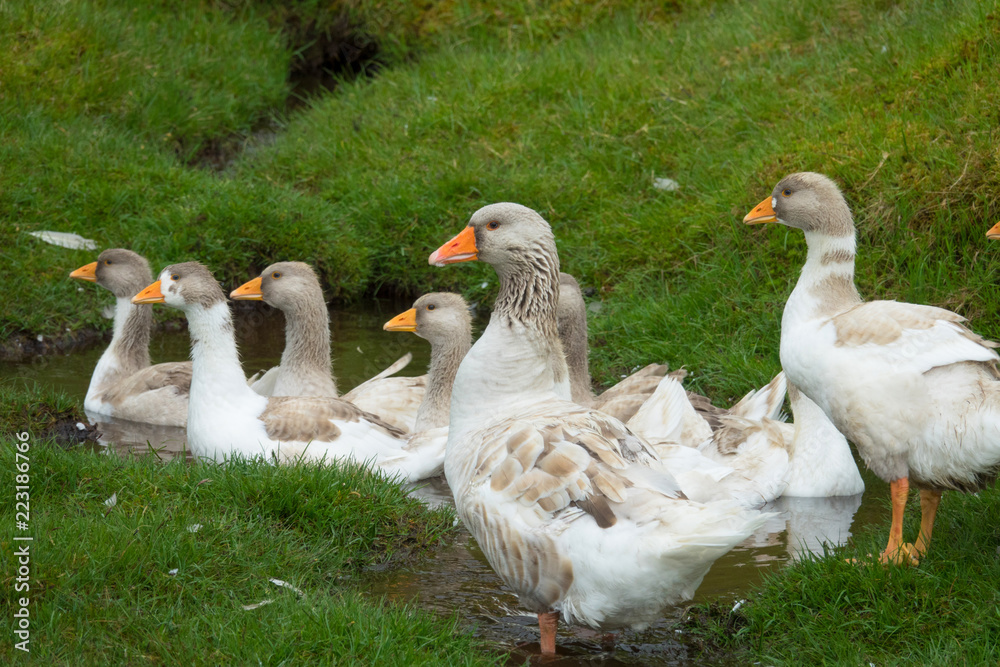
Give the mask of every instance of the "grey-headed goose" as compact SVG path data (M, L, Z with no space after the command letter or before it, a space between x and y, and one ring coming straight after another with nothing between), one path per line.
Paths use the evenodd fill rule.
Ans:
M556 317L559 263L550 226L534 211L516 204L494 204L478 210L460 234L430 255L431 264L441 265L478 259L493 265L501 282L490 324L460 364L453 389L445 471L459 514L502 579L518 594L522 604L539 615L542 652L553 653L558 618L602 629L649 625L666 605L691 597L712 563L761 524L765 516L727 502L699 504L684 498L676 481L651 448L615 418L571 402L569 376L558 335Z
M440 474L444 459L448 433L452 386L460 363L471 346L471 317L466 302L460 295L449 293L429 293L418 298L412 308L398 315L383 326L386 331L401 332L412 332L425 339L431 344L431 358L427 376L427 390L419 408L413 433L409 435L406 449L424 460L423 477Z
M855 444L868 467L891 486L892 522L882 562L915 563L927 550L940 497L944 490L976 491L995 478L1000 469L1000 379L996 346L965 327L962 316L942 308L891 301L863 302L854 284L856 233L850 210L835 182L820 174L807 172L788 175L743 219L747 224L778 223L804 231L808 250L805 264L784 309L781 327L780 361L789 379L829 417L833 424ZM903 541L902 522L910 483L920 489L922 524L915 543Z
M270 369L252 384L255 391L266 396L315 396L338 397L337 388L331 369L329 318L321 287L313 269L307 264L300 262L279 262L269 266L257 277L232 291L230 298L237 300L261 300L283 311L286 319L286 342L279 366ZM376 377L358 386L342 398L402 429L412 431L425 386L423 378L391 377L384 371ZM397 361L391 373L405 365Z
M153 316L149 309L131 304L132 297L152 281L152 277L148 262L138 254L126 249L108 249L101 253L96 261L70 272L70 277L96 283L112 292L116 299L113 335L110 344L97 363L84 402L84 409L90 413L158 425L182 427L186 425L191 374L191 362L173 362L151 365L148 348Z
M428 341L431 346L431 358L427 376L427 389L418 411L414 431L419 432L448 425L452 388L459 365L472 344L471 319L467 303L460 295L446 292L424 294L416 300L412 308L398 315L383 326L386 331L412 332Z

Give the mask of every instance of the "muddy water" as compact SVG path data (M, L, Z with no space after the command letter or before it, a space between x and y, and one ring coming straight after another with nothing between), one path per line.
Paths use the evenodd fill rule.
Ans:
M496 647L512 664L539 663L536 618L519 610L516 597L497 578L469 534L463 531L430 558L392 571L366 573L361 586L372 595L410 603L446 615L458 613L470 623L471 631ZM885 486L862 469L868 489L863 498L805 499L784 498L768 509L776 514L761 530L715 563L698 590L694 602L716 601L728 606L735 604L764 574L810 552L821 553L825 545L840 545L862 525L885 521L887 510L877 499L887 496ZM735 665L723 656L707 661L698 651L698 639L686 633L678 623L686 611L680 607L667 611L661 621L643 632L620 632L613 643L588 629L560 627L557 658L543 661L547 665ZM413 334L382 332L381 324L411 305L404 302L383 302L331 313L334 367L342 393L381 370L409 351L415 357L403 375L423 374L429 359L429 346ZM92 370L103 350L103 345L86 351L24 362L0 364L0 378L23 377L63 390L83 402ZM283 315L261 304L237 309L236 329L245 371L249 374L277 365L283 346ZM183 430L103 421L98 425L106 447L133 452L155 451L162 458L186 454ZM154 363L186 359L190 348L187 331L154 334L151 352ZM451 493L441 479L417 485L411 493L431 505L452 504Z

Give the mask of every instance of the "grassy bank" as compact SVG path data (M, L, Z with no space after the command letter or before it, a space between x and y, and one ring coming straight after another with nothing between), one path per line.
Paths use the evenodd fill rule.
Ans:
M438 619L410 608L372 603L353 590L351 579L368 566L403 562L426 551L451 530L455 516L448 510L430 511L396 487L357 470L259 464L191 465L178 460L163 464L150 457L126 458L65 451L49 442L32 440L30 449L31 601L31 658L38 663L116 664L137 662L175 664L267 664L320 662L330 664L490 664L454 619ZM14 515L13 503L5 503L0 565L7 582L0 607L12 619L17 605L14 589ZM0 487L3 497L13 498L13 475L4 475ZM18 656L10 641L2 644L0 656L7 663ZM15 451L9 441L3 445L3 460L12 469ZM277 585L270 579L288 582L300 591Z
M769 577L739 610L701 608L694 611L695 631L704 632L721 651L739 651L746 659L774 665L826 664L863 665L983 665L1000 663L1000 594L996 585L1000 578L1000 531L995 520L1000 490L995 488L976 495L945 493L929 553L917 568L848 564L845 558L869 559L884 548L888 530L885 526L863 532L848 547L822 559L801 561ZM915 497L909 505L904 535L915 536L919 527L919 505Z
M413 15L391 5L356 19L397 46L377 77L346 84L286 117L281 106L294 56L275 15L254 4L183 11L156 6L136 11L154 27L131 28L130 8L98 3L42 4L44 11L4 7L16 48L4 55L10 76L0 98L6 183L0 194L3 254L12 271L0 323L0 334L57 335L82 327L101 327L98 290L79 291L64 276L94 254L45 246L23 232L43 228L80 232L105 246L128 245L148 255L155 266L192 257L208 262L226 283L236 284L277 258L301 258L318 264L331 297L352 298L378 290L413 292L442 287L461 289L473 298L489 297L478 285L491 276L484 266L434 270L426 265L427 253L458 230L477 207L494 200L517 200L541 211L555 226L565 267L596 291L603 310L592 318L593 367L602 381L636 364L664 360L691 368L693 384L724 403L777 371L778 314L805 252L801 236L783 229L746 229L738 221L785 173L798 169L823 170L843 184L860 229L859 282L864 294L941 304L971 317L977 330L996 337L995 249L986 247L982 232L1000 216L997 141L999 19L986 2L879 4L806 0L796 3L688 3L655 11L645 2L604 3L603 9L546 5L533 12L513 2L493 15L475 3L431 3ZM221 173L190 167L189 151L233 135L247 138L247 149ZM265 136L250 138L262 119L278 119ZM661 176L678 182L676 192L653 187ZM167 12L175 28L155 28ZM194 55L175 59L172 49L191 49ZM220 61L234 73L219 79Z

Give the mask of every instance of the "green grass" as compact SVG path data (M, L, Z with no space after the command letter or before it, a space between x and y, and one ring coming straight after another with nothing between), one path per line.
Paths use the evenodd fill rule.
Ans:
M32 657L36 663L115 664L125 663L210 664L492 664L453 619L439 619L411 608L371 601L353 590L352 579L365 567L403 562L430 549L453 528L454 516L450 510L428 510L397 487L361 470L237 462L224 466L156 461L154 457L125 457L65 451L45 441L30 441L31 603ZM0 610L11 619L16 607L13 574L14 503L4 503L0 566L6 577ZM13 475L4 475L0 487L4 497L13 498ZM19 655L10 642L4 642L0 656L6 663ZM9 441L2 446L4 464L13 469L14 449ZM290 582L302 595L269 582L271 578ZM267 599L274 602L250 611L242 607ZM111 508L105 502L114 495L118 502Z
M42 229L78 232L105 247L126 246L148 255L154 267L189 259L205 260L228 286L241 283L278 258L316 263L331 298L356 299L374 293L459 289L474 300L488 300L496 282L485 265L431 269L426 255L458 231L480 205L510 199L538 209L555 228L564 268L576 274L602 308L591 316L592 369L602 383L639 364L663 360L691 370L691 384L724 405L777 373L780 312L805 255L804 239L796 230L745 228L740 220L788 171L825 171L842 185L859 226L858 284L864 296L935 304L961 312L985 336L1000 338L997 245L988 245L983 233L1000 218L1000 13L986 0L688 2L667 4L625 0L596 4L459 1L359 3L155 2L0 3L0 72L0 257L5 265L0 338L109 327L98 315L108 296L69 281L66 274L96 254L46 246L25 232ZM99 460L80 494L69 484L45 498L53 553L40 603L61 647L93 647L94 661L117 661L115 632L139 652L184 660L215 659L205 642L216 634L234 662L282 660L261 637L272 631L324 638L308 618L338 619L332 608L352 595L322 573L346 572L398 549L389 542L347 563L329 549L328 523L281 524L275 509L242 511L264 500L221 478L190 491L193 476L226 475L225 470L176 466L136 473L142 463ZM775 577L746 610L747 628L734 641L768 662L973 663L998 659L983 639L997 636L995 585L995 532L985 519L998 497L993 490L976 497L947 495L931 555L917 571L847 568L838 557L797 566ZM375 78L350 81L288 113L289 77L344 20L347 33L378 42L380 70ZM259 541L265 534L298 574L287 577L327 612L314 614L290 595L251 614L239 606L275 594L255 563L277 563ZM120 573L128 585L102 585L97 561L73 562L76 551L110 554L110 543L142 566ZM273 483L287 504L300 496L288 473L269 468L248 473L262 494ZM18 410L25 399L0 394L12 425L61 413L55 397L40 399L36 416ZM880 550L884 530L857 539L856 554ZM236 156L222 171L199 167L215 150ZM100 521L103 497L119 489L122 505ZM212 605L202 608L186 577L197 577ZM171 578L162 574L181 559L199 566ZM360 546L397 530L384 526L357 539ZM653 188L657 176L678 181L675 193ZM193 521L207 526L193 535L182 529Z
M46 387L40 383L10 379L0 381L0 434L10 437L14 433L30 432L35 434L46 433L58 423L67 420L86 421L80 405L72 398L66 394Z
M564 267L596 290L604 309L592 318L593 370L602 383L637 365L661 360L692 370L692 385L724 404L776 373L779 312L804 255L804 240L794 229L746 229L739 220L787 172L803 168L826 172L842 183L860 226L859 284L865 295L926 302L956 309L985 335L998 336L994 254L982 234L1000 215L997 66L1000 20L985 2L869 3L771 0L759 3L686 3L656 10L643 1L590 6L503 4L494 15L476 3L434 3L411 10L391 3L347 12L397 50L375 79L348 82L286 118L276 101L288 88L273 72L291 66L290 40L274 36L281 25L331 22L335 12L305 1L288 6L286 16L254 3L175 12L196 52L226 60L244 40L257 40L267 67L237 57L226 66L239 74L217 87L210 64L169 58L170 34L152 47L145 31L122 28L132 9L94 3L50 6L45 30L35 30L26 9L11 33L34 36L5 58L51 63L82 16L87 41L107 42L96 16L113 25L130 58L152 62L169 89L190 87L209 120L195 122L183 105L144 103L136 113L124 102L134 88L150 101L160 94L151 78L116 69L115 52L88 47L79 88L48 71L56 95L46 99L26 73L12 78L0 103L30 111L2 114L3 158L18 176L0 191L0 212L17 223L0 231L3 257L13 269L0 334L55 335L82 327L102 327L95 290L78 293L64 275L94 254L47 247L23 233L44 227L79 232L104 246L127 245L149 256L154 266L195 257L210 264L225 284L237 284L275 259L302 259L318 264L330 296L348 299L381 290L412 293L439 288L459 289L475 300L489 299L494 282L487 266L431 269L426 255L460 228L477 207L495 200L516 200L540 210L555 227ZM278 118L278 130L266 141L256 141L221 175L187 167L185 148L246 132L264 117ZM677 192L656 190L652 179L666 176L681 183ZM243 85L257 89L257 105L234 98L250 94ZM156 4L142 13L176 11Z
M686 8L674 23L637 23L628 15L529 49L495 42L448 46L412 65L383 72L377 81L349 84L290 121L282 140L239 165L239 174L264 177L323 199L363 227L378 283L412 291L428 285L472 286L491 273L485 268L432 269L425 255L458 230L477 207L495 200L516 200L538 209L555 227L564 267L598 290L606 308L593 320L594 366L604 380L621 368L664 359L693 368L696 386L730 399L777 371L778 314L804 255L804 240L795 231L746 229L739 221L785 173L803 168L827 172L842 183L857 216L860 232L859 283L866 294L938 303L985 321L976 328L992 334L994 262L983 233L1000 213L995 112L999 89L990 73L996 65L999 22L983 3L912 3L871 8L864 2L762 3ZM677 193L655 190L653 177L670 176L682 185Z
M973 495L946 493L939 512L929 553L917 568L849 564L845 558L871 560L867 555L881 553L888 535L886 526L868 530L853 539L852 545L820 559L802 561L771 575L738 611L703 608L695 611L695 617L711 619L705 625L693 625L694 632L705 632L722 651L740 650L745 659L774 665L833 664L983 665L1000 663L1000 593L996 585L1000 577L1000 529L996 521L996 508L1000 500L1000 488ZM904 535L913 540L919 527L919 505L914 496L908 507Z

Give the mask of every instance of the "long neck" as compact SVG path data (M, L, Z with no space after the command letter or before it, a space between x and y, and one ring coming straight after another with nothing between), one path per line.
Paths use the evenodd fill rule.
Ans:
M286 337L285 346L281 359L282 374L300 378L308 378L310 382L326 384L329 378L328 387L329 395L336 396L336 385L331 369L330 336L328 314L322 301L309 300L298 304L286 313Z
M522 405L553 397L569 399L568 372L557 332L556 309L558 282L558 259L553 252L540 248L522 255L518 263L496 267L500 280L500 288L489 326L462 362L456 375L452 398L449 443L456 441L456 435L479 427L497 417L509 414Z
M150 306L132 304L130 298L119 297L116 303L112 341L99 360L92 375L87 394L87 401L95 399L103 390L138 371L150 365L148 347L152 318Z
M559 336L563 345L569 372L570 387L573 401L579 404L588 405L593 399L589 371L588 349L586 315L584 311L581 316L567 316L559 319Z
M786 308L790 307L805 311L800 314L813 318L833 316L861 302L860 296L854 284L854 270L856 243L853 227L848 234L830 235L817 232L805 232L808 249L807 259L795 288Z
M208 307L196 305L191 306L186 310L192 346L192 373L191 402L206 400L216 403L223 397L237 401L242 397L256 396L247 384L239 359L230 310L225 302L220 302Z
M117 298L113 338L108 350L113 350L122 362L121 370L129 374L150 365L150 360L148 348L152 323L152 310L149 306L132 304L130 298Z
M471 332L467 327L464 331L456 332L454 336L432 342L431 359L428 372L428 383L424 398L417 412L414 430L416 432L447 425L449 421L452 388L460 365L471 346Z

